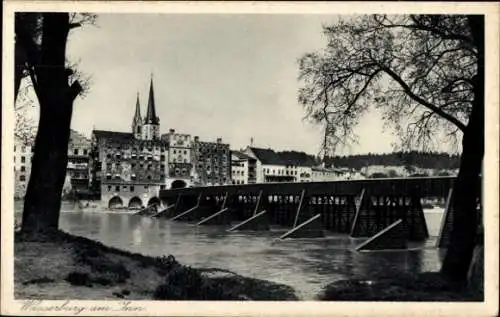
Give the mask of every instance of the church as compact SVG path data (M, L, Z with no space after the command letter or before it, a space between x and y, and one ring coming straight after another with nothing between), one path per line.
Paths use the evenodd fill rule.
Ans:
M191 135L187 134L176 133L174 129L170 129L168 133L160 135L160 119L156 113L153 79L151 78L145 118L141 117L141 107L138 93L130 132L122 132L99 130L92 130L92 146L90 164L90 185L92 190L100 193L102 203L109 208L139 208L153 204L159 204L159 190L190 186L224 185L230 183L231 168L229 144L223 144L220 138L215 142L200 142L197 136L191 139Z

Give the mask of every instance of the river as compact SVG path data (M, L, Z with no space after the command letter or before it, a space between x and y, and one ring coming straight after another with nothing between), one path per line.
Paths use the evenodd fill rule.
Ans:
M69 233L100 241L107 245L145 255L158 256L172 254L181 263L195 267L216 268L226 269L248 277L263 279L289 285L295 289L297 296L304 300L311 300L326 284L342 279L392 274L398 272L407 272L414 273L440 270L443 253L434 247L442 216L442 209L435 209L424 212L431 237L424 243L411 245L412 251L357 252L354 248L366 239L354 239L344 235L329 234L325 238L315 239L296 239L280 241L275 241L286 229L274 228L268 232L245 233L225 232L225 227L213 226L196 226L185 223L147 217L135 216L125 212L120 213L101 210L91 211L76 211L71 203L63 203L60 221L60 228ZM22 202L16 202L16 217L21 216Z

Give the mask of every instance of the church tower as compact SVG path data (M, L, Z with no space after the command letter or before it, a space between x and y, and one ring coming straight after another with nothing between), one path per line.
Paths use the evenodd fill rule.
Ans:
M142 137L142 118L140 112L140 110L139 93L137 93L137 97L135 113L133 118L132 127L132 132L136 140L137 139L141 139Z
M149 94L147 110L146 116L144 120L143 131L143 140L155 140L159 139L160 128L159 123L159 117L156 116L153 83L153 78L151 77L150 89Z

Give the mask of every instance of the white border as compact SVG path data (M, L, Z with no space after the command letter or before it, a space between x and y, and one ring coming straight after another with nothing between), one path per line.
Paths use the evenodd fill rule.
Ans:
M1 311L2 315L21 315L27 313L20 311L21 301L13 301L13 169L10 163L13 151L13 130L14 114L12 105L13 95L13 11L80 11L102 13L211 13L312 14L413 13L485 14L486 32L486 69L487 73L486 98L486 145L484 161L484 187L486 191L484 198L485 222L485 303L458 303L426 302L416 303L394 302L390 303L372 302L228 302L164 302L142 301L133 303L146 308L140 315L159 316L163 315L184 316L218 316L222 315L239 316L253 315L294 316L364 316L368 315L395 316L407 315L440 316L495 316L498 310L498 213L499 209L498 198L499 187L498 182L499 150L498 143L499 127L498 123L499 113L499 5L495 3L485 3L471 2L451 3L425 2L421 3L383 2L331 2L266 2L119 2L89 1L81 2L18 1L8 0L4 2L3 25L3 58L2 139L2 212ZM110 304L110 301L70 301L74 305ZM105 316L114 314L108 313L93 313L86 311L82 315ZM57 316L64 315L64 313L51 312L44 315ZM118 315L139 315L135 313L127 314L121 311ZM65 301L51 301L60 304Z

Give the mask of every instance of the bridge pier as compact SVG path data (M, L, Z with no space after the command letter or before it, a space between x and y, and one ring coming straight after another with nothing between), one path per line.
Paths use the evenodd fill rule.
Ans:
M201 205L201 200L203 196L203 192L201 190L197 198L196 203L194 206L190 204L186 204L186 198L188 198L184 196L183 195L184 199L179 199L179 206L175 208L175 213L176 213L171 219L172 221L191 220L193 219L194 215L195 212L200 209Z
M203 219L196 224L199 225L227 225L231 223L231 217L230 219L231 208L227 207L226 207L228 199L228 192L226 192L223 199L222 205L220 206L220 210Z
M317 214L312 217L309 201L311 197L306 196L306 191L304 188L301 192L300 198L294 219L293 225L292 229L288 231L280 237L280 239L291 238L301 238L324 237L324 233L322 228L321 219L321 214Z
M390 225L382 230L360 245L356 249L357 251L374 250L387 250L402 249L406 249L407 245L407 234L403 225L402 219L399 219Z
M167 217L171 217L173 213L174 213L176 208L176 204L172 204L174 205L169 205L167 206L162 210L151 216L152 218Z
M413 240L420 241L429 237L428 231L420 200L421 198L419 194L415 192L404 195L399 194L395 195L388 194L382 195L371 195L369 191L363 189L360 196L360 202L357 208L351 231L351 237L369 237L376 234L388 226L397 219L402 219L402 225L405 229L407 233L408 239Z
M453 188L449 188L448 195L447 197L443 216L442 216L438 238L436 245L437 248L445 248L448 246L452 227L453 217L452 206L453 192Z
M262 231L266 231L270 229L269 226L269 221L268 216L266 211L265 210L258 213L238 224L228 230L230 232L238 230L243 231L243 230Z

